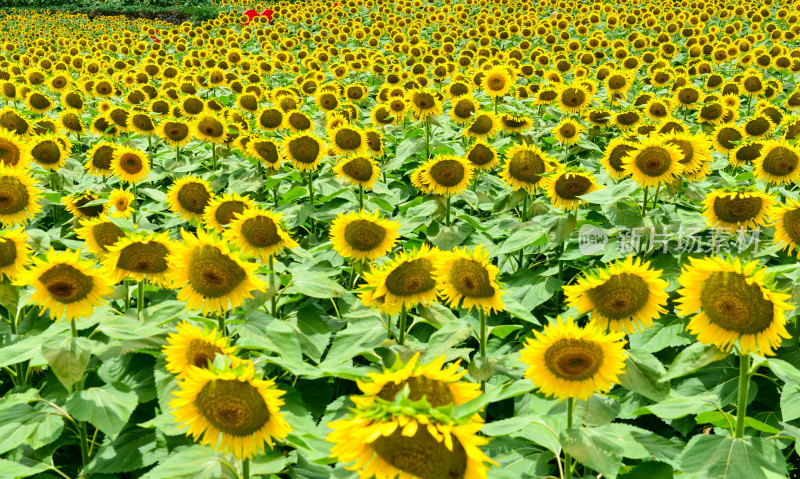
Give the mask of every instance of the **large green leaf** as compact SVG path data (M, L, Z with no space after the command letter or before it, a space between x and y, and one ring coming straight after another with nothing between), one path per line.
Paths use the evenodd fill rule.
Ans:
M334 280L326 277L316 275L312 272L295 272L292 278L292 285L285 291L288 293L298 293L315 298L325 299L343 297L348 291Z
M784 457L780 449L774 441L757 437L735 438L712 435L697 435L690 440L678 460L684 478L689 479L784 479L786 475L786 465Z
M76 382L80 381L91 358L92 341L86 338L80 337L50 337L41 345L41 351L53 372L68 391Z
M626 369L624 374L619 377L620 384L629 390L642 395L653 401L660 401L666 399L670 391L670 387L669 383L660 382L660 380L666 372L660 361L653 355L643 351L632 349L629 354L626 360Z
M32 391L31 393L12 395L5 398L0 405L0 454L14 449L24 444L36 449L55 441L63 431L64 425L63 419L59 412L50 405L43 402L32 403L35 407L27 403L38 398L37 394Z
M87 421L107 435L113 436L120 432L127 422L138 403L137 395L127 386L121 383L116 383L98 387L94 387L76 392L69 396L66 402L66 409L76 420Z
M681 351L670 366L667 372L661 379L662 382L684 376L692 373L709 364L727 357L727 353L717 348L716 346L703 344L699 342L696 342Z
M20 479L32 476L49 469L51 467L44 463L38 463L30 466L22 464L18 462L14 462L4 459L0 459L0 477L7 479Z
M175 450L155 467L140 478L142 479L239 479L232 467L223 467L224 459L209 448L198 445L182 447Z
M162 453L157 452L157 445L155 432L133 427L124 431L112 441L106 441L83 471L87 474L102 473L115 474L137 470L155 463L166 454L166 450Z

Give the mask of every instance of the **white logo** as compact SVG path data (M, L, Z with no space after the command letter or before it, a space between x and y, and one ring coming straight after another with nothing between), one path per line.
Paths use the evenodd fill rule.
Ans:
M580 252L585 255L592 255L603 251L608 241L608 235L604 230L589 224L585 224L579 229L578 244Z

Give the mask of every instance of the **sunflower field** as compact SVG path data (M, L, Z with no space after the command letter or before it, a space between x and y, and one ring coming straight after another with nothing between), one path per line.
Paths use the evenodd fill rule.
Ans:
M195 24L40 10L0 9L0 478L284 479L795 478L800 465L800 144L800 2L770 0L396 0L315 0L254 5L235 0L217 0L218 17Z

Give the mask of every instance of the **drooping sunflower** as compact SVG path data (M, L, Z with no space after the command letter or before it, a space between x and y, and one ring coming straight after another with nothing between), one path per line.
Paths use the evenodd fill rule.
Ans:
M501 312L504 308L501 297L505 293L501 289L501 284L496 280L500 270L492 264L487 251L482 245L477 245L474 249L470 250L466 247L443 253L437 256L434 263L435 277L440 289L440 295L450 306L456 308L461 307L470 310L475 307L488 313L492 311Z
M0 224L6 227L23 224L34 217L41 209L39 202L41 191L35 186L36 180L23 170L0 163Z
M473 115L468 125L463 131L463 135L479 139L483 139L492 135L499 125L499 121L494 113L487 111L480 110Z
M26 242L28 237L23 227L14 229L4 228L0 231L0 280L4 277L14 281L18 274L22 272L30 260L31 249Z
M143 151L124 146L119 145L115 147L110 167L113 174L120 177L123 181L134 184L142 182L146 178L150 171L150 166L147 153Z
M761 226L765 226L773 210L776 200L773 196L760 191L750 190L737 190L733 191L717 190L708 194L706 199L702 203L704 207L703 215L706 219L706 223L710 226L717 226L727 229L756 229Z
M602 188L595 180L591 174L582 169L571 168L567 168L554 173L548 177L544 186L545 193L553 206L568 211L577 210L580 205L584 202L580 196Z
M579 140L580 135L584 130L583 125L574 119L565 116L557 125L553 127L552 132L553 136L563 145L571 145L575 143Z
M678 146L666 144L661 136L651 136L638 143L630 143L635 149L629 152L622 160L623 167L627 175L631 176L641 187L648 187L671 181L683 172L683 166L680 161L683 156Z
M75 218L95 218L100 216L106 212L108 205L97 193L87 190L82 193L66 196L61 198L68 212L72 214ZM100 205L96 203L101 202Z
M168 191L167 196L170 209L186 221L195 220L199 221L211 201L213 197L213 193L208 182L200 177L190 176L185 176L175 181Z
M313 171L317 169L327 150L327 146L323 140L310 133L306 133L286 137L283 143L284 157L290 159L295 168L301 171Z
M391 260L380 267L364 273L365 284L360 293L360 299L364 305L378 309L382 312L391 315L399 314L405 306L406 311L419 304L426 306L436 301L438 294L438 287L434 272L434 263L437 256L440 252L437 248L431 248L428 244L424 244L419 248L409 252L404 250L393 256Z
M686 329L694 334L701 343L715 345L728 352L738 339L743 355L751 351L761 355L772 355L781 342L781 338L792 338L786 329L785 311L794 308L788 302L790 295L773 291L764 282L765 268L756 261L744 263L738 258L727 260L721 257L704 258L700 259L691 257L678 280L683 289L678 290L677 312L684 316L692 316Z
M274 439L281 439L287 436L292 429L286 421L279 408L285 403L280 397L286 393L276 388L274 380L256 379L253 363L247 362L233 369L213 370L196 368L178 384L178 390L172 393L176 397L169 402L177 422L182 423L181 427L189 427L188 433L196 440L213 448L231 453L242 460L252 458L265 449L265 444L272 448Z
M591 323L582 329L571 320L562 320L559 315L555 321L545 326L542 332L534 331L535 338L528 338L521 353L521 360L529 366L523 375L534 383L544 395L561 399L568 399L572 398L586 400L594 394L608 392L619 379L625 368L624 332L607 332L597 324Z
M760 154L754 161L755 168L754 173L756 177L770 184L775 184L779 185L784 184L793 183L800 179L800 149L784 140L770 140L762 143Z
M424 192L451 196L463 192L468 186L473 174L473 165L462 158L451 155L437 155L428 160L418 167L412 174L412 184Z
M473 165L474 169L478 171L489 171L494 169L499 163L499 156L494 148L490 144L483 140L477 140L472 146L466 154L464 159Z
M85 218L80 221L81 226L75 230L77 236L85 242L90 252L96 255L100 255L108 252L109 248L115 244L125 236L125 232L103 215L95 218Z
M619 137L610 141L606 147L604 154L599 161L611 178L618 181L624 178L628 175L624 167L623 160L629 153L636 150L636 148L627 137Z
M605 268L599 267L589 272L574 285L565 285L563 288L568 305L576 307L579 312L591 312L591 321L599 326L600 330L623 331L628 334L646 329L652 325L654 320L665 314L668 295L664 290L668 287L668 283L662 279L662 271L650 268L650 264L630 255L625 261L619 260Z
M283 153L278 143L272 139L254 136L247 141L245 148L246 153L263 164L267 168L273 170L278 170L284 160Z
M80 259L80 251L57 251L50 249L47 253L45 259L35 258L33 267L18 274L15 286L32 286L34 290L31 301L50 311L49 316L57 321L63 316L70 321L76 318L86 318L91 316L94 307L104 303L103 296L110 294L113 290L107 279L95 268L92 262Z
M255 203L251 198L241 196L235 192L231 194L226 193L217 198L213 198L205 209L203 216L203 222L206 226L220 232L224 230L237 214L242 214L246 209L254 207Z
M333 129L328 132L329 146L338 154L342 156L349 155L359 156L364 154L368 148L365 135L361 129L345 124Z
M314 131L314 123L310 116L298 110L291 110L286 113L284 120L285 124L282 126L292 132Z
M735 149L739 143L744 139L744 135L739 127L729 126L725 125L718 128L713 132L714 141L714 145L721 153L727 153Z
M0 163L6 166L11 167L25 168L31 161L30 145L20 137L9 131L0 129Z
M138 282L146 281L163 288L167 288L171 285L167 279L168 271L167 257L174 252L173 242L166 231L161 233L137 233L128 235L107 248L108 253L103 262L103 266L115 283L128 279L132 279Z
M98 141L86 154L87 161L83 167L92 175L104 177L110 175L112 171L111 166L116 145L113 143L105 141Z
M792 254L793 250L797 249L800 258L800 202L796 200L787 199L785 203L774 209L770 220L770 224L775 226L775 232L773 240L774 244L782 244L788 254Z
M371 213L363 210L359 212L340 213L333 221L330 230L330 238L334 250L342 256L357 261L372 261L388 253L393 247L399 235L400 223L382 218L377 210Z
M292 239L281 223L282 214L280 214L254 207L250 207L240 214L236 214L223 234L226 240L239 246L244 255L251 255L258 258L265 263L270 257L281 251L285 247L293 250L299 244Z
M208 330L185 321L178 324L174 333L170 333L167 337L167 344L162 349L166 359L165 368L179 380L189 376L195 368L208 369L209 362L213 362L217 354L228 357L233 367L237 366L239 362L235 355L236 348L229 345L227 338L219 333L216 328Z
M254 274L258 264L246 262L224 242L198 228L196 236L181 229L181 235L184 242L174 247L174 253L167 257L168 267L168 280L182 288L178 292L178 300L186 302L186 308L198 311L205 315L212 313L222 314L226 311L234 309L241 305L245 298L252 298L252 291L264 291L266 284Z
M498 115L499 125L500 129L508 133L522 132L531 126L531 121L528 117L508 113Z
M411 89L406 96L406 103L417 119L424 119L428 117L435 117L442 114L442 102L437 93L424 89Z
M516 190L524 189L526 191L531 193L536 191L542 184L543 175L553 170L553 165L557 164L556 160L552 158L537 147L533 146L526 146L522 144L517 144L511 148L505 153L506 157L505 163L499 175L505 183Z
M492 98L503 98L513 87L516 80L516 77L510 73L506 67L502 66L496 66L483 73L484 74L481 81L481 88Z
M357 185L369 190L373 188L375 181L380 174L380 169L375 160L369 157L357 156L359 157L342 158L333 169L336 176L347 183Z

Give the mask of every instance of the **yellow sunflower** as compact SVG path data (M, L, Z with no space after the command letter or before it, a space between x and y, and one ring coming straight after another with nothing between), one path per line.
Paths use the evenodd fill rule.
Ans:
M739 258L729 260L719 257L697 259L690 256L690 264L685 266L679 279L682 289L678 290L677 312L684 316L692 316L686 329L694 334L701 343L715 345L726 351L730 350L737 339L743 355L752 351L762 355L772 355L782 340L792 338L786 329L785 312L794 308L789 302L790 295L773 291L764 284L765 269L755 261L743 264Z
M218 371L196 368L178 384L178 390L172 393L176 397L169 402L177 422L182 423L181 427L189 427L188 434L205 445L234 454L238 459L250 459L265 450L265 444L272 448L274 439L284 439L292 429L286 421L279 408L285 403L280 397L286 393L276 388L274 380L256 379L253 364L248 362L235 368Z
M501 284L496 280L500 270L492 264L487 251L481 244L470 251L467 247L455 249L451 252L443 252L437 256L434 262L435 277L440 289L441 296L450 306L455 308L462 307L471 310L474 306L486 312L499 312L504 310L501 296L505 293L501 289Z
M118 189L110 192L108 198L108 202L113 209L110 213L110 217L116 217L123 218L131 216L135 208L135 198L132 192L122 189Z
M298 246L281 224L282 213L280 214L254 207L249 207L242 213L236 213L223 234L227 241L240 247L243 254L255 256L265 263L272 256L278 253L284 248L293 249Z
M630 255L626 260L613 263L606 268L599 267L588 273L575 284L563 286L567 304L576 307L580 313L591 312L591 321L603 330L623 331L629 334L636 331L643 331L652 325L654 320L665 314L668 295L664 290L668 287L668 283L662 279L662 271L651 269L649 263Z
M553 206L568 211L577 210L584 201L579 197L602 188L591 174L585 171L572 168L568 168L552 174L545 180L544 191Z
M317 169L323 157L326 155L327 147L324 141L310 133L305 133L286 137L283 143L284 157L290 159L295 168L301 171L313 171Z
M552 130L552 134L562 145L571 145L577 143L580 138L580 134L583 133L584 129L583 125L574 119L565 116Z
M470 121L470 118L478 112L480 105L475 99L468 95L459 96L450 100L451 105L450 116L453 122L459 125L462 125Z
M69 155L71 150L71 144L59 136L51 134L46 134L40 136L32 137L28 144L31 159L38 165L47 170L54 171L63 167L66 163L66 159ZM65 143L68 148L63 147Z
M352 126L345 124L332 129L328 133L330 147L340 156L350 155L359 156L365 154L368 149L366 137L364 133L361 129Z
M74 217L79 219L84 218L95 218L105 213L108 205L106 201L102 201L102 198L97 194L91 191L86 191L83 193L61 198L66 208Z
M41 191L35 187L36 180L23 170L0 164L0 223L5 227L24 224L34 217L41 209L39 202Z
M333 220L330 230L330 237L333 249L343 257L358 261L372 261L388 253L393 247L399 235L400 223L382 218L377 210L371 213L363 211L357 212L341 213Z
M148 281L152 284L164 288L169 288L167 258L174 252L174 242L166 231L161 233L137 233L126 236L107 248L108 253L103 262L104 268L115 283L128 279L132 279L138 282Z
M28 166L31 160L30 144L10 131L4 129L0 129L0 163L9 167L13 167L24 168Z
M492 98L503 98L513 87L516 80L516 75L511 74L505 66L496 66L483 73L484 74L481 81L481 86L486 93L488 95Z
M106 253L109 249L112 246L125 236L125 232L103 215L93 218L82 218L80 221L81 226L75 230L77 236L85 242L90 252L99 255Z
M267 168L274 170L279 169L284 160L283 153L278 143L272 139L265 138L258 136L250 136L243 150L253 158L259 161Z
M168 191L167 196L170 209L186 221L195 220L201 220L204 212L213 198L213 193L208 182L200 177L188 176L184 176L176 181Z
M762 143L762 147L759 156L755 159L754 164L755 168L754 173L756 178L760 179L770 184L784 184L795 183L800 177L800 149L784 140L770 140Z
M774 244L782 244L788 254L792 254L795 249L797 249L798 257L800 257L800 201L787 199L785 203L774 209L769 223L775 227L775 232L773 240Z
M211 200L211 201L205 209L203 215L203 222L205 226L213 229L222 232L234 218L236 214L241 214L247 209L255 206L254 201L247 197L243 197L235 192L231 194L226 193Z
M187 144L192 139L192 127L187 122L175 119L176 120L165 121L160 124L157 129L157 135L169 145L173 147L181 147Z
M258 264L242 261L238 253L234 253L227 244L199 228L196 235L180 230L184 243L175 246L174 253L167 257L169 274L168 279L181 288L178 292L178 300L186 302L186 308L208 314L212 313L222 314L241 305L245 298L252 298L252 290L263 291L267 288L263 281L254 275L254 271L258 268Z
M669 145L673 145L679 147L683 157L679 160L683 167L683 175L706 173L706 170L710 171L711 164L713 160L711 156L711 143L707 136L701 133L695 134L676 132L668 135L664 138L664 142Z
M32 286L34 290L31 301L50 311L49 316L57 321L63 316L70 321L76 318L88 318L92 314L94 307L105 302L102 297L111 294L113 289L107 279L95 268L93 262L80 260L80 251L57 251L50 249L47 253L45 259L35 258L33 268L18 274L15 286Z
M23 272L25 267L30 261L31 250L27 243L28 236L23 227L14 229L6 228L0 230L0 279L4 277L13 281L19 273Z
M661 136L653 136L643 139L640 143L630 143L635 149L629 152L622 160L623 167L627 175L631 176L640 186L645 187L655 186L661 183L669 182L681 174L683 167L680 161L683 156L678 146L666 144Z
M636 149L627 137L619 137L610 141L606 147L603 155L599 161L611 178L618 181L624 179L628 174L624 167L623 160L628 154Z
M606 332L598 325L592 323L581 329L571 320L562 320L559 315L554 322L545 326L542 332L534 331L535 339L528 338L521 353L521 360L529 366L523 375L532 381L544 395L561 399L577 399L586 400L594 394L608 392L619 380L619 376L624 373L626 360L624 332Z
M516 190L523 189L528 192L534 192L543 185L542 181L543 175L552 171L554 166L558 164L556 160L552 158L537 147L533 146L526 146L522 144L517 144L511 148L505 153L506 161L500 173L500 177L508 185Z
M578 113L589 105L592 94L584 86L576 85L566 85L566 84L558 89L558 106L563 112L570 113Z
M408 92L406 96L406 103L417 119L423 119L429 117L436 117L442 113L442 104L441 99L438 94L428 90L422 89L413 89Z
M180 380L190 375L195 368L208 369L209 362L213 362L217 354L226 356L233 367L238 366L239 362L235 355L236 348L228 344L227 338L219 334L216 328L209 331L183 320L176 328L176 332L168 334L167 343L162 349L166 360L165 368Z
M123 181L134 184L142 182L146 178L150 171L149 159L147 153L143 151L124 146L118 145L114 150L110 167L113 174L120 177Z
M492 135L499 125L499 121L494 113L480 110L473 115L467 127L464 129L463 134L465 136L481 139L486 138Z
M352 158L342 158L333 169L336 176L347 183L357 185L369 190L373 188L375 181L380 174L380 168L373 158L360 156Z
M409 252L404 250L393 256L391 260L379 267L364 273L365 286L360 290L360 299L364 305L378 309L382 312L391 315L400 314L403 308L409 310L419 304L427 306L437 300L438 290L434 269L435 258L441 253L437 248L431 248L428 244L424 244L419 248Z
M116 146L113 142L99 141L86 153L87 162L85 163L84 167L91 175L104 177L112 174L111 166Z
M228 130L228 123L221 117L215 113L207 112L203 112L195 117L191 126L193 136L198 139L217 144L225 144L226 134Z
M494 148L487 142L479 139L471 146L464 159L470 163L476 171L492 171L499 163L499 156Z
M702 203L704 208L703 214L709 226L718 226L722 228L736 230L740 228L749 229L756 229L767 224L768 219L773 212L776 200L773 196L762 192L753 190L735 191L716 190L708 194L706 199Z
M473 172L473 165L462 158L451 155L438 155L421 164L412 174L412 184L425 193L432 193L450 196L463 192L469 185Z

